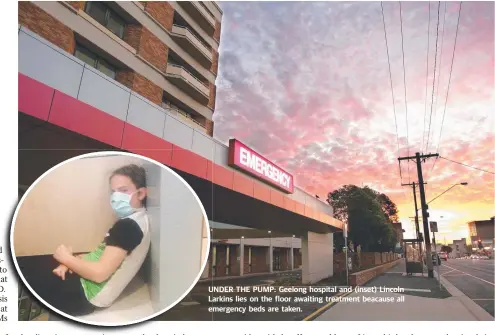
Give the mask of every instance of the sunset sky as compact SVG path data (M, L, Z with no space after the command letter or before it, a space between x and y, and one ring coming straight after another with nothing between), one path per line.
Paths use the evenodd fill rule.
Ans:
M297 185L325 199L328 192L347 184L367 185L390 196L398 206L406 235L412 238L413 230L409 217L415 215L411 187L402 187L399 172L396 128L380 2L220 2L223 14L216 110L214 116L216 137L223 141L236 137L292 173ZM418 152L439 152L441 156L490 171L495 171L494 128L494 4L490 2L463 2L448 100L445 104L460 2L441 2L436 65L434 103L431 107L438 10L439 2L431 2L428 67L427 78L427 59L429 4L425 2L402 2L406 87L404 83L399 2L383 2L390 59L401 157ZM427 201L456 183L467 181L469 186L457 186L430 205L430 217L439 221L438 242L467 236L467 221L485 219L494 215L494 175L467 168L439 158L432 169L435 159L431 159L422 166L428 184L426 189ZM402 183L417 181L416 165L402 163ZM445 116L440 140L440 130L445 110ZM406 100L408 122L406 126Z

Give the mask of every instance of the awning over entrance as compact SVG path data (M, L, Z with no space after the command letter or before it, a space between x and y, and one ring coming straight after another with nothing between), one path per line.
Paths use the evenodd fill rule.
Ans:
M188 182L198 195L204 206L209 219L214 221L266 231L270 230L285 233L289 236L303 234L309 231L320 233L329 233L339 230L335 227L246 195L221 186L204 179L172 167L179 174ZM19 117L19 185L29 185L50 168L67 159L89 152L112 150L122 150L47 122L38 119L20 112Z

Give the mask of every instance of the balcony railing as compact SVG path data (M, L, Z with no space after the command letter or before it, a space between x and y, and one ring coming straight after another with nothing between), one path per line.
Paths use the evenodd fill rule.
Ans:
M194 45L205 57L211 61L213 57L213 55L210 47L208 46L199 39L194 32L193 32L187 27L182 26L174 24L172 28L172 34L180 37L188 39L190 44Z
M206 132L206 127L199 122L192 118L190 115L183 111L179 109L170 107L166 104L162 103L162 108L166 110L169 114L173 115L175 118L179 119L188 125L194 128L203 132Z
M186 81L196 89L204 95L208 97L209 95L209 87L197 78L186 69L182 66L171 63L170 62L167 66L166 74L171 76L178 77Z
M214 28L215 25L215 18L198 2L200 1L189 1L202 15Z

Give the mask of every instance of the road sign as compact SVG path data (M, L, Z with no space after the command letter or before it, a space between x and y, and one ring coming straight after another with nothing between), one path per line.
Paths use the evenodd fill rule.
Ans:
M438 232L437 222L433 221L430 221L430 231L433 232Z

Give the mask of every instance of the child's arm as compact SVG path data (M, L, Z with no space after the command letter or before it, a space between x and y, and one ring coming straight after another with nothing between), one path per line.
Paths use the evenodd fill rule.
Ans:
M57 249L54 255L54 258L69 269L83 278L99 283L103 282L109 278L118 268L127 255L127 251L118 247L108 246L106 247L100 260L96 262L87 261L71 254L69 249L63 245L60 245Z

